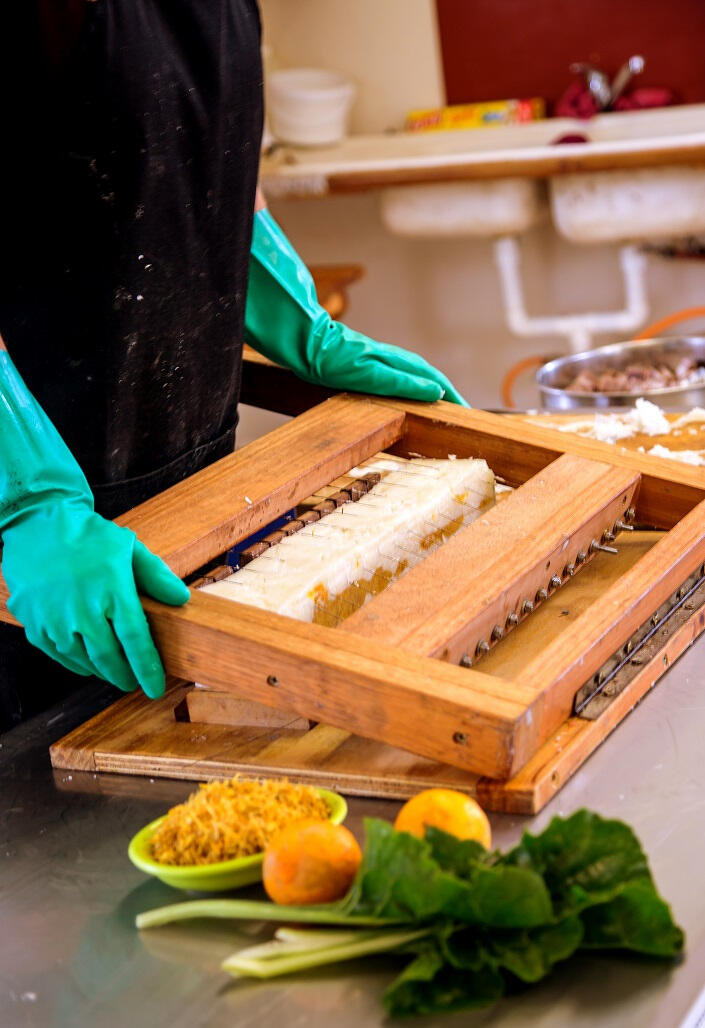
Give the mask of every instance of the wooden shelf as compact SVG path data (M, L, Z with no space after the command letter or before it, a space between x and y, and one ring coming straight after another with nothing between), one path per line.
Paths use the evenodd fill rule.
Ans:
M276 144L262 159L260 174L262 187L269 197L326 195L408 184L516 177L544 178L563 174L681 164L705 163L705 103L646 111L602 114L588 121L556 118L525 124L471 130L351 136L332 148L303 148ZM586 135L589 141L555 145L559 138L575 134Z

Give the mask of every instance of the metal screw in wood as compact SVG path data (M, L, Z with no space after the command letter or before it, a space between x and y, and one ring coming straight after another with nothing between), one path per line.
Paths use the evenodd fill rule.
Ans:
M603 545L595 539L593 539L590 545L590 552L596 552L596 551L608 553L615 555L619 552L617 548Z
M621 520L616 520L613 531L616 533L620 531L634 531L634 526L627 523Z

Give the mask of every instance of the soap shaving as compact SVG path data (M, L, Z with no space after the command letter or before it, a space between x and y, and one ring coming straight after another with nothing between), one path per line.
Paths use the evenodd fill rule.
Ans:
M684 414L673 422L669 422L664 413L657 405L643 398L638 398L634 408L622 414L597 414L592 418L574 422L560 427L559 431L576 433L584 437L610 443L633 437L639 434L652 436L679 435L682 428L687 425L705 422L705 408L696 407ZM638 447L638 451L696 466L705 466L705 450L676 450L657 444L647 450L642 446ZM689 433L697 434L696 430L689 428Z

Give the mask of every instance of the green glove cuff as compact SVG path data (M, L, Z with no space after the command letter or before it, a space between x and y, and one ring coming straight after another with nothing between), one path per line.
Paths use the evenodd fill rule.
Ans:
M93 510L93 498L85 476L51 422L29 391L7 352L0 349L0 531L24 514L39 508L50 499L62 497L80 501L89 509Z
M245 339L255 349L277 363L292 370L304 380L334 388L383 395L404 396L419 400L435 401L443 397L454 402L466 404L444 375L416 354L384 343L377 342L333 320L318 301L312 276L267 210L260 210L255 216L251 249L250 274L245 316Z

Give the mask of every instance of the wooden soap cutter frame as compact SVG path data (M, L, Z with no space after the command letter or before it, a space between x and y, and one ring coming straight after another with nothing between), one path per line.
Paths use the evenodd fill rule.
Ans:
M667 609L687 581L698 598L705 559L705 479L701 470L498 415L454 406L340 394L309 407L326 394L250 353L245 366L242 401L297 415L293 420L115 520L130 527L182 577L188 576L375 453L386 450L401 455L483 457L495 473L514 488L513 495L456 536L336 629L300 622L195 591L185 608L172 608L144 598L143 605L167 672L179 680L171 698L154 703L134 694L51 747L54 766L193 777L222 776L243 763L228 757L169 761L167 736L186 731L194 744L194 725L174 721L172 709L192 681L413 753L443 766L455 784L465 776L488 807L527 813L538 810L705 627L699 603L652 649L624 687L592 722L572 716L576 693L606 668L656 612ZM633 515L637 521L665 530L663 537L512 681L484 673L475 661L507 630L522 598L551 591L589 562L592 544ZM171 711L139 759L128 753L122 763L115 753L101 763L101 744L121 703L132 733L145 735L144 718L161 703ZM409 785L370 788L351 776L346 791L403 796ZM288 768L293 777L315 778L310 768ZM13 621L5 605L6 591L0 594L0 620Z

